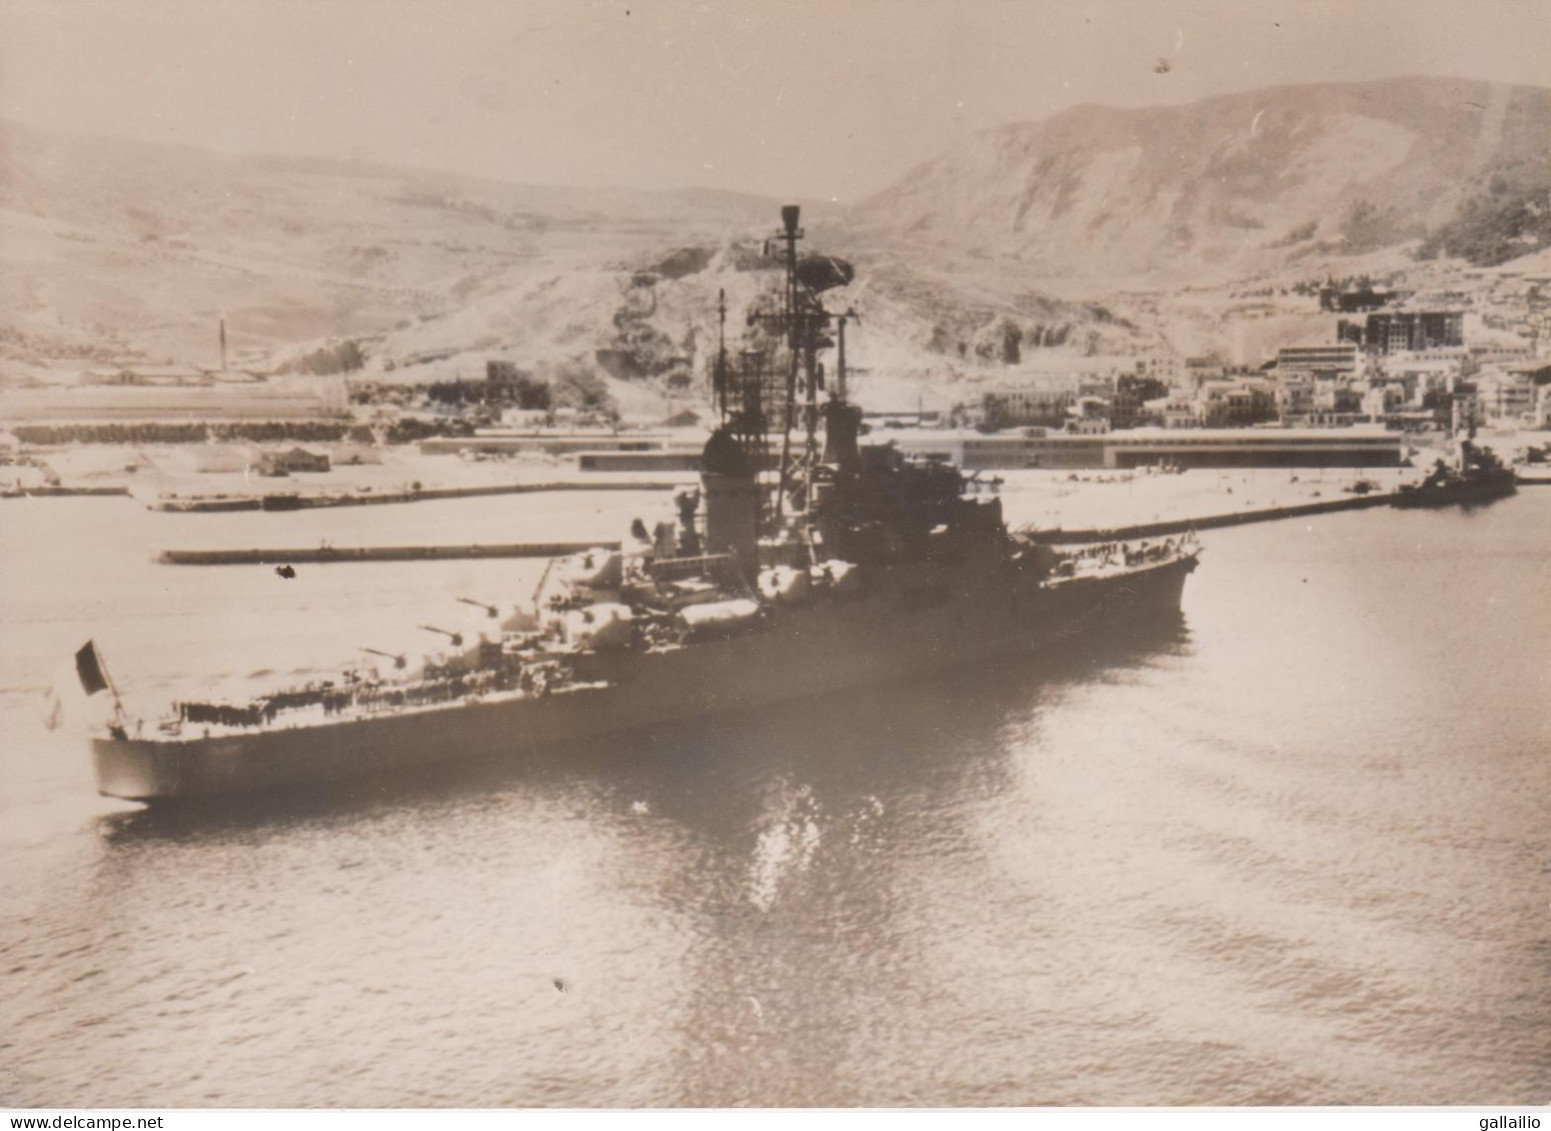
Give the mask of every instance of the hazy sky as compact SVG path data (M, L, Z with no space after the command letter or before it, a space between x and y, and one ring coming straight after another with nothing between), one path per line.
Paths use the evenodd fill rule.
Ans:
M239 151L352 156L539 183L662 187L682 184L853 199L878 189L974 129L1041 117L1085 101L1128 106L1173 102L1272 84L1432 74L1551 85L1551 2L1540 0L739 0L723 3L567 0L0 0L0 115L31 124Z

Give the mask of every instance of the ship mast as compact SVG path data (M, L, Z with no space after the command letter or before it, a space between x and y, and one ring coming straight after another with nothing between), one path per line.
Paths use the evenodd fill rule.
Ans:
M796 404L797 378L802 340L798 322L797 242L804 234L798 225L800 210L796 205L782 206L783 230L779 237L786 243L786 277L783 313L780 317L787 332L788 368L785 390L784 425L776 504L776 522L779 527L783 514L786 493L792 472L791 453L791 438Z
M812 503L811 471L820 462L817 435L819 415L818 390L823 380L816 354L822 343L818 337L831 318L799 277L797 243L805 234L798 224L800 209L796 204L782 207L783 229L777 236L785 245L785 283L782 312L772 315L756 315L757 319L781 326L787 345L784 422L776 502L776 522L780 523L789 490L800 466L805 468L803 508L807 509ZM795 427L799 393L803 398L804 445L801 459L794 458L792 436Z
M818 361L819 350L836 345L824 335L834 318L821 303L817 292L836 283L821 276L817 282L805 276L796 245L806 235L799 224L800 206L782 206L782 228L765 244L767 256L779 240L785 275L780 307L774 311L755 311L749 315L749 325L760 324L785 346L785 371L765 366L766 350L745 350L735 365L725 349L725 292L718 299L719 345L712 373L712 389L722 420L721 431L738 440L746 456L757 468L768 456L766 418L759 398L770 376L770 397L784 395L773 517L775 530L781 528L788 503L798 512L810 514L815 504L815 472L829 456L821 454L818 435L821 413L819 393L824 384L823 366ZM826 421L835 415L834 406L845 404L844 375L821 412ZM801 402L803 441L800 453L793 440ZM856 320L853 310L841 316L843 334L845 319ZM849 267L839 281L849 282ZM854 438L855 428L842 429ZM827 270L839 276L832 262ZM841 370L845 367L842 342Z
M722 425L727 424L728 410L727 402L728 388L727 354L725 336L726 315L727 311L725 289L720 289L718 296L718 351L712 374L713 393L719 410Z

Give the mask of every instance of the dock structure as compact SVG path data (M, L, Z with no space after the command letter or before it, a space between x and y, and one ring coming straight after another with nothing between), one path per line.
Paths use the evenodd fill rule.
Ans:
M519 454L570 455L584 451L650 452L674 447L698 451L698 443L658 433L631 433L616 435L594 430L562 431L528 429L482 428L467 436L435 437L419 441L418 448L423 455L460 455L465 453L502 456Z
M1035 540L1055 544L1087 543L1101 541L1128 541L1261 522L1304 517L1341 511L1365 509L1389 505L1394 497L1393 492L1375 492L1367 494L1277 507L1253 509L1106 528L1032 530L1024 532Z
M304 548L171 549L161 551L155 560L162 565L276 565L422 561L439 561L485 558L554 558L596 549L618 550L619 541L589 541L585 542L542 542L490 544L354 547L323 546Z
M577 453L577 467L580 472L666 472L672 471L699 472L701 454L697 451L661 450L657 451L586 451Z
M0 497L9 498L101 497L118 497L131 495L129 488L124 486L75 486L43 485L45 486L18 487L0 491Z
M174 497L159 498L147 504L153 510L195 513L264 510L284 511L325 508L382 505L494 496L565 492L645 491L663 493L682 485L682 481L603 480L567 480L562 481L369 492L331 493L270 492L266 494Z
M1402 466L1405 440L1399 433L1354 429L1149 429L1077 434L1035 429L986 434L976 432L924 429L875 430L868 438L874 442L891 442L907 455L934 457L968 470L1050 469L1055 470L1099 469L1122 470L1150 466L1182 468L1374 468ZM578 451L575 458L580 472L677 471L698 469L698 452L666 446L649 449L609 449Z
M1399 433L1352 429L1167 429L1147 428L1095 434L1044 433L1037 428L1024 432L989 434L902 430L890 436L906 454L936 456L968 470L1033 468L1122 470L1150 466L1184 468L1373 468L1402 466L1405 440Z

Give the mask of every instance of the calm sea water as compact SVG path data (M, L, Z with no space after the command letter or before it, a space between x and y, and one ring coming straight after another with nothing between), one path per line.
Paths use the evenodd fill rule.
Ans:
M487 764L314 800L174 817L95 798L80 737L42 729L41 692L76 645L95 635L125 691L319 669L364 644L396 649L452 615L449 596L495 597L538 579L521 562L313 567L284 583L265 570L158 568L147 559L161 545L338 541L481 538L541 521L557 538L611 534L623 499L483 501L328 516L156 516L120 500L0 502L0 1103L63 1106L1327 1104L1546 1103L1551 1091L1551 491L1530 490L1477 513L1375 511L1211 533L1178 625L1049 656L559 753L522 768Z

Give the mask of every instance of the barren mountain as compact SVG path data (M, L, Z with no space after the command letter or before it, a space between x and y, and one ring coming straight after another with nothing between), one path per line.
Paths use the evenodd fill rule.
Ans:
M1148 277L1155 283L1244 277L1307 261L1323 261L1382 251L1444 232L1487 191L1542 193L1551 183L1551 90L1434 78L1411 78L1376 82L1283 87L1224 96L1186 105L1126 110L1084 105L1039 122L1014 124L978 134L857 207L856 216L877 236L991 259L1013 259L1039 275L1110 281ZM1496 257L1535 250L1541 241L1513 230Z
M651 416L672 396L699 396L715 331L717 293L727 291L735 348L744 309L773 279L758 239L775 228L778 200L695 189L655 192L526 186L353 162L228 156L178 147L68 136L0 122L0 383L134 362L215 365L218 321L225 319L234 367L311 369L308 360L342 348L367 374L419 381L479 375L497 357L547 377L601 373L627 414ZM811 249L849 259L856 278L827 297L861 315L850 344L864 399L889 406L964 396L961 380L1020 378L1038 353L1101 354L1177 338L1177 317L1134 295L1253 278L1259 288L1364 271L1389 272L1432 250L1495 263L1551 243L1551 91L1436 78L1280 88L1143 111L1081 107L1043 121L982 132L851 211L805 207ZM1216 348L1217 307L1202 310L1189 349Z

